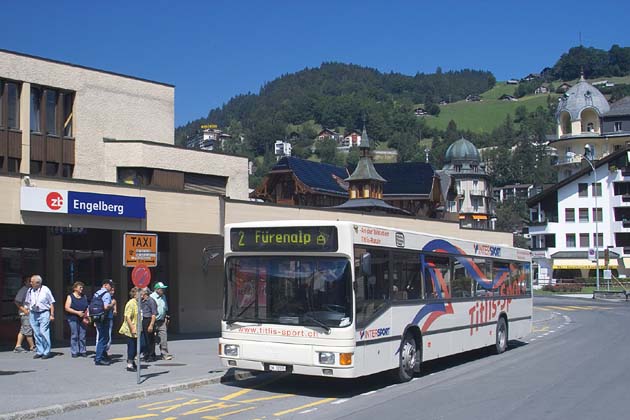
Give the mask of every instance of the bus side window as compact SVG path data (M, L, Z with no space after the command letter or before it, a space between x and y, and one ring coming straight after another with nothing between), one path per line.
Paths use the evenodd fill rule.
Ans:
M424 267L423 274L425 282L425 299L431 299L450 298L451 276L451 270L450 259L447 257L429 255L424 257Z
M356 291L356 325L360 327L370 320L373 314L388 300L390 295L389 274L389 251L375 250L370 250L372 263L370 276L360 273L356 279L357 284ZM359 255L366 250L359 248L355 251L355 255Z
M392 298L396 300L400 300L419 299L421 291L420 274L420 264L417 254L408 252L394 252L393 256L394 264L394 268L392 288Z

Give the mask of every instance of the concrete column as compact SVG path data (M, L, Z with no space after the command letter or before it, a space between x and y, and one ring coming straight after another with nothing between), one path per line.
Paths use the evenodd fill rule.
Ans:
M22 85L20 100L20 128L22 132L22 151L21 162L19 172L23 174L30 174L30 95L31 85L27 82L23 82Z
M69 291L64 287L63 274L63 255L62 251L63 245L63 235L53 235L47 228L46 233L46 261L44 279L44 284L50 288L56 301L55 306L55 319L52 324L52 340L58 341L63 339L64 317L64 308L65 298Z
M185 283L184 279L178 277L179 269L179 252L178 233L169 233L168 236L169 253L168 251L168 265L169 269L168 278L167 300L169 307L169 313L171 316L171 321L169 325L169 333L178 333L180 330L180 318L178 314L180 306L180 292Z
M128 299L129 294L128 279L128 269L122 265L123 257L123 231L112 231L112 247L110 255L111 257L111 271L112 279L114 283L116 291L115 296L117 303L118 314L114 321L114 331L117 331L117 328L122 322L124 311L124 307Z

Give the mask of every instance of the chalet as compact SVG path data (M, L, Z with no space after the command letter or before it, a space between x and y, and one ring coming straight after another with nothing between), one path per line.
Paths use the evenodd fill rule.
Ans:
M568 91L572 86L571 84L565 82L558 86L555 92L561 94L562 94Z
M423 116L428 114L428 113L424 108L420 107L419 107L415 109L414 110L414 114L417 116Z
M478 95L471 95L473 94L469 95L464 99L468 102L477 102L482 101L481 97Z
M517 85L519 83L518 80L514 79L509 79L506 83L509 85Z
M535 73L531 73L521 79L521 82L527 82L539 79L540 78L540 74Z
M332 139L338 142L341 137L339 133L335 131L330 129L324 128L318 133L317 138L318 140L331 139Z
M331 207L343 204L348 200L348 184L346 180L355 168L348 168L291 157L282 157L266 176L258 187L251 193L250 197L268 202L294 206ZM439 182L430 164L416 162L404 163L374 164L374 168L386 181L383 187L382 196L385 203L403 210L414 216L427 217L434 217L441 195Z
M356 147L360 146L361 142L361 133L357 130L353 129L349 131L343 136L343 139L341 145L343 147Z
M547 84L542 84L534 90L534 94L544 94L549 93L549 89Z
M440 102L439 100L439 105L442 106L447 105L449 102L445 100L441 100Z
M599 88L606 87L612 87L616 85L612 82L607 81L609 80L600 80L602 81L593 82L592 85Z
M518 101L518 98L515 97L511 95L505 94L504 94L498 98L499 100L506 101Z

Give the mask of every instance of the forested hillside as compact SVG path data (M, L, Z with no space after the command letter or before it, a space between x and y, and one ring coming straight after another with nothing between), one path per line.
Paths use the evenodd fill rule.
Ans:
M254 153L261 154L275 141L286 138L288 125L300 125L309 121L328 128L360 128L365 115L370 136L377 141L387 141L391 135L414 123L413 111L414 104L423 103L427 107L442 100L460 100L471 94L479 94L493 87L496 79L490 72L470 70L443 72L438 68L435 74L418 74L411 76L394 73L385 74L373 69L350 64L334 63L324 63L319 67L285 75L263 86L258 94L237 95L222 107L211 110L207 118L196 120L176 130L176 142L181 144L185 138L198 130L201 124L210 123L225 127L238 127L248 140L249 145ZM306 135L314 134L309 131Z
M397 73L383 73L373 69L344 63L324 63L319 67L284 75L264 85L257 94L250 93L236 96L223 106L210 110L208 116L176 128L176 143L181 144L204 124L216 124L235 139L243 138L244 142L232 141L224 143L222 152L246 156L256 162L257 172L250 179L250 186L254 187L275 161L271 152L274 141L289 138L293 146L293 155L341 165L357 163L358 155L356 149L344 154L338 152L333 142L318 142L314 158L312 148L317 133L324 127L343 132L350 129L360 129L365 121L370 138L376 146L396 149L398 161L424 161L426 148L430 149L429 159L435 168L442 168L445 149L462 135L470 140L479 148L491 148L484 153L494 186L518 182L541 184L554 179L545 148L546 136L555 132L555 111L557 94L531 96L533 89L543 83L559 86L563 80L574 84L582 71L586 78L614 77L625 82L630 72L630 48L613 45L609 51L578 46L563 54L553 66L542 69L523 69L522 76L531 73L539 75L536 80L514 86L513 94L519 97L519 102L500 102L499 95L511 93L510 86L503 84L492 90L496 83L495 77L488 71L468 70L443 72L439 67L434 74L405 75ZM613 101L630 94L630 83L621 82L603 92ZM413 110L420 105L431 115L417 118ZM469 95L480 95L481 102L462 101ZM467 129L458 129L458 124Z

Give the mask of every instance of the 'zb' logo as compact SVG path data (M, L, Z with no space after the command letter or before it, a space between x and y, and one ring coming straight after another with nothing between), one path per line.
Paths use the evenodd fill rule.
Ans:
M61 194L57 192L52 192L47 195L46 199L46 203L48 207L52 210L58 210L62 208L63 204L63 198Z

